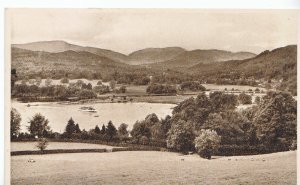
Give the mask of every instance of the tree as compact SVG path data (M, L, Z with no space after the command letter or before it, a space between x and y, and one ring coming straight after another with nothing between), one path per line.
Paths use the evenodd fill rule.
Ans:
M186 89L193 91L204 91L207 89L198 82L194 81L187 81L180 84L180 89L183 90L188 90Z
M234 110L238 104L236 95L232 94L224 94L224 93L219 91L215 91L215 92L209 94L209 97L212 105L212 109L216 112L218 112L226 110Z
M35 146L42 151L43 151L47 148L48 144L48 140L45 138L40 138L38 141L37 145Z
M255 143L255 139L256 139L254 130L253 126L249 120L244 116L240 113L236 111L227 111L223 112L210 114L202 128L205 129L215 130L221 137L221 144L224 145L249 145Z
M39 86L40 86L40 85L42 81L41 77L37 77L35 80L36 85Z
M76 85L77 87L81 88L84 83L82 80L77 80Z
M74 120L71 118L73 117L71 117L68 122L65 130L68 135L71 135L76 132L76 128L77 130Z
M244 93L240 93L238 96L238 100L240 104L252 104L252 97L251 96L246 94L247 93L242 92Z
M177 123L172 125L171 128L168 133L167 142L167 147L181 152L186 153L189 151L192 151L194 147L193 144L194 139L194 135L191 128L183 121L181 120Z
M145 137L147 136L142 136L139 141L141 143L139 144L145 145L149 144L149 138Z
M216 131L207 129L209 130L201 130L201 132L199 136L195 138L195 148L198 154L202 157L206 158L211 159L211 157L218 149L221 141L220 137L217 133Z
M106 131L106 128L104 124L103 123L102 128L100 134L105 135Z
M36 113L30 121L29 120L30 126L28 128L29 131L31 135L37 136L39 137L43 136L44 131L48 132L49 130L50 132L50 127L48 125L49 122L48 119L47 119L39 113Z
M88 83L86 87L87 90L92 90L92 84L90 83Z
M125 93L127 91L126 86L121 86L119 89L119 90L121 93Z
M152 137L151 136L151 133L150 128L146 125L145 121L137 121L133 126L133 128L130 133L133 139L137 142L139 142L139 140L140 140L142 136L144 136L148 138Z
M116 81L113 80L109 82L109 86L110 86L112 90L114 90L116 85Z
M257 136L262 144L270 151L281 151L288 150L292 144L294 140L297 140L297 103L293 97L289 93L281 92L277 92L270 91L266 95L262 97L261 102L258 107L253 119L253 124L257 131Z
M81 133L81 130L78 123L75 125L75 133Z
M127 129L128 127L128 125L124 123L123 123L119 126L118 131L118 136L120 140L124 140L128 139L129 133Z
M11 139L14 138L15 138L19 135L20 129L21 116L18 111L14 108L11 109L10 122L10 126L11 124L10 129Z
M50 78L48 78L45 80L45 84L47 87L51 85L52 81Z
M97 126L99 125L96 125L94 131L96 134L100 134L101 132L99 127Z
M255 99L255 103L258 104L260 103L261 98L258 96L256 96Z
M69 83L69 79L67 78L62 78L60 82L63 83Z
M109 121L107 126L106 129L106 136L107 136L109 141L112 141L117 135L117 130L113 124L112 121Z
M98 97L96 96L98 95L94 92L90 90L82 89L84 90L80 91L79 96L80 98L85 99L90 99Z

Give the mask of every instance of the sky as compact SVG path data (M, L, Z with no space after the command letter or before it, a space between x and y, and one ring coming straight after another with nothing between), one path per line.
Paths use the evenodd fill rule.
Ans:
M184 48L188 50L199 49L216 49L227 50L235 52L240 51L249 51L257 54L265 50L270 50L288 45L297 43L297 12L294 10L224 10L184 9L8 9L6 13L6 21L9 26L11 43L16 44L40 41L63 40L73 44L84 46L89 46L112 50L126 54L145 48L170 47L176 46Z

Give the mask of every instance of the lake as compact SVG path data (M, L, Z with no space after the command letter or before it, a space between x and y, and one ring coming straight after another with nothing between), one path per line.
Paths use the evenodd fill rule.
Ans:
M38 102L30 103L31 107L27 107L28 103L23 103L15 101L12 101L12 107L16 109L20 113L22 118L21 125L21 132L27 131L27 126L29 126L29 121L36 113L40 113L44 116L49 120L49 125L53 131L58 132L64 132L68 120L72 117L75 123L79 123L80 129L88 130L95 127L97 125L101 128L102 124L107 124L111 120L117 128L121 123L125 123L129 125L129 129L132 129L134 123L138 120L143 120L148 114L155 113L159 118L163 118L168 115L171 115L172 111L172 108L176 106L175 104L168 104L146 103L96 103L74 104L69 105L61 104L54 102ZM94 113L78 111L83 106L91 106L98 112Z

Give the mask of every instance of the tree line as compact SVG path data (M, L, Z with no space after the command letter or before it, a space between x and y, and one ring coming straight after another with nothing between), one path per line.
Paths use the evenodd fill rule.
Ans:
M128 131L126 124L121 124L117 130L111 121L105 126L104 124L101 129L97 126L89 131L81 130L78 124L71 118L68 122L64 133L52 133L49 126L49 122L46 118L39 114L35 115L30 121L30 125L28 128L29 134L19 133L21 117L14 108L11 112L11 139L19 139L36 136L41 137L72 139L91 139L115 142L126 142L135 144L165 147L171 150L186 153L190 151L197 152L200 156L208 158L215 154L222 155L235 155L256 154L281 151L293 150L297 148L297 102L290 94L282 92L276 92L270 91L256 103L258 104L246 109L237 110L238 101L238 96L221 92L216 92L210 93L208 97L204 93L200 93L196 98L190 98L180 103L173 109L172 116L167 116L161 120L154 114L147 115L144 120L138 121L134 124L132 130Z
M296 128L297 122L296 118L297 110L296 102L290 94L282 92L269 92L258 102L258 104L244 110L235 110L238 103L238 97L231 94L225 94L221 92L213 92L207 97L204 93L199 94L197 98L191 98L182 102L173 109L172 117L167 117L164 119L160 120L154 115L147 116L145 120L136 122L133 127L131 133L133 141L140 144L148 144L152 145L158 143L173 150L185 153L189 151L197 151L201 156L209 158L212 154L227 155L234 155L255 154L288 150L297 148L297 139Z
M94 140L100 140L108 142L128 142L129 138L128 124L122 123L117 129L113 123L110 120L105 127L104 123L101 128L101 130L97 124L94 128L87 131L84 129L81 130L79 124L74 121L72 117L68 120L65 129L63 133L53 132L49 124L49 120L39 113L35 114L30 120L27 128L28 132L20 132L20 124L22 119L20 115L16 109L12 108L11 111L11 140L22 140L38 138L66 139L71 139Z

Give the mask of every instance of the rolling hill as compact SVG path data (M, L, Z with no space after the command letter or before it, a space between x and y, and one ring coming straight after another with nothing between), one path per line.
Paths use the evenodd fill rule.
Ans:
M265 51L253 58L242 60L234 60L218 63L203 64L203 63L195 65L189 68L184 71L194 75L211 78L228 79L240 78L265 79L265 81L272 79L279 81L283 81L279 84L279 89L289 91L296 95L297 89L297 45L289 45L289 46L278 48L271 51Z
M12 44L12 47L34 51L42 51L51 53L55 53L67 51L71 50L74 51L83 51L91 53L98 55L102 57L105 57L118 62L122 62L126 61L127 57L126 55L116 52L109 50L92 47L85 47L67 43L68 42L60 41L42 41L40 42L35 42L23 44Z
M148 48L141 50L136 51L128 55L128 64L136 65L141 64L145 64L158 63L162 62L167 61L185 52L186 50L182 48L178 47L168 47L164 48Z
M69 50L61 52L53 53L42 51L34 51L23 49L15 48L13 47L11 51L12 63L11 62L12 68L16 69L19 75L24 76L37 75L44 77L54 76L55 77L61 76L69 73L73 74L84 75L89 75L93 73L103 73L101 74L111 73L114 71L127 71L129 72L139 68L138 66L132 66L122 63L114 61L112 59L94 54L89 52L83 51L77 51Z
M221 50L194 50L190 51L186 51L175 57L167 61L159 63L152 64L151 66L154 67L160 67L162 66L166 68L181 68L190 67L197 64L201 63L204 64L217 62L221 62L231 60L240 60L255 57L256 55L252 53L248 52L239 52L235 53L227 51Z
M114 61L132 65L150 65L154 67L162 65L170 68L177 67L188 67L200 63L207 63L219 61L234 60L238 60L255 57L255 54L247 52L241 52L233 53L228 51L218 50L198 50L188 51L182 48L178 47L152 48L148 48L136 51L128 55L113 51L99 48L91 47L85 47L68 43L64 41L43 41L39 42L35 42L23 44L12 44L12 47L22 49L34 51L42 51L52 53L58 53L68 51L84 52L88 52L97 55L101 57L105 57Z

